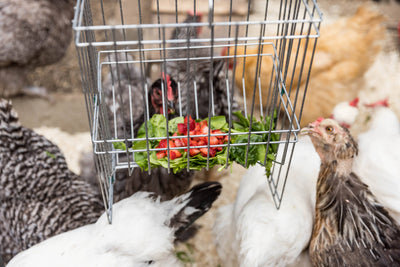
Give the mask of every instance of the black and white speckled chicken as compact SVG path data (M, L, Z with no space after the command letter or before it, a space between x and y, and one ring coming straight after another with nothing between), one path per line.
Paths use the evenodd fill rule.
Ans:
M201 26L193 27L184 26L175 28L170 39L175 41L170 46L167 56L168 60L166 66L167 73L176 79L180 87L181 100L178 111L184 115L188 114L186 109L188 102L190 107L190 115L195 118L203 119L209 116L210 80L210 74L213 86L213 92L211 100L213 110L211 114L229 116L229 103L232 110L236 111L239 107L235 99L231 104L227 96L231 97L232 91L229 87L229 93L228 93L226 81L227 63L224 59L213 59L212 64L210 58L211 52L209 48L200 48L205 45L196 41L201 31ZM189 11L186 18L183 23L197 23L201 22L202 14L198 12L194 15L192 11ZM179 40L189 40L189 44L187 42L179 42ZM195 48L187 48L188 44ZM189 96L187 91L188 87L190 92ZM193 86L195 80L196 88ZM195 104L197 98L197 107Z
M144 106L142 85L144 79L149 88L147 98L150 118L155 114L163 114L167 111L169 119L173 118L178 115L176 111L178 100L177 85L175 81L167 74L150 85L150 80L142 77L140 69L132 63L133 57L126 53L120 53L116 56L112 52L109 61L114 62L118 61L118 64L111 63L111 72L107 75L102 87L104 100L105 101L110 122L111 135L116 138L131 138L136 135L139 128L144 123ZM152 170L150 175L146 172L141 171L140 168L134 168L131 177L127 170L120 170L116 172L114 187L114 200L117 201L127 197L138 191L146 191L153 192L160 196L162 200L170 199L177 195L186 191L189 187L193 179L193 171L188 172L185 170L176 174L170 173L164 168L156 168ZM97 184L95 169L92 153L83 155L81 162L82 176L93 184ZM165 87L164 93L167 100L163 106L162 96L163 96L162 87ZM119 160L126 161L126 156L121 154ZM128 146L132 145L128 141Z
M358 146L347 129L342 127L334 120L321 118L302 129L302 133L310 136L316 151L321 159L321 165L317 185L315 220L309 251L313 266L400 266L400 227L379 202L370 190L352 170L353 161L358 152Z
M52 64L61 59L64 55L72 37L72 29L71 20L73 19L75 0L59 0L55 1L45 0L1 0L0 6L0 96L7 97L26 92L39 93L43 93L43 88L33 87L29 87L27 76L30 71L37 67Z
M17 114L8 101L0 98L0 245L0 253L6 262L15 254L54 235L94 222L104 210L103 203L99 194L99 190L81 179L69 170L64 157L58 147L42 136L24 127L19 123Z

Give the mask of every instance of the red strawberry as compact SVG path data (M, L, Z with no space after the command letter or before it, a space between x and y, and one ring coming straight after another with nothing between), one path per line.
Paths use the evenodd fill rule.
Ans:
M187 122L188 117L189 117L189 122L193 121L193 118L192 120L191 116L186 116L184 119L184 123L188 123Z
M210 136L210 145L215 145L219 144L219 141L217 137L215 136Z
M162 139L156 147L157 148L166 148L167 146L167 140L166 139Z
M209 151L210 151L210 157L215 157L217 150L215 147L211 147Z
M200 133L198 134L208 134L208 128L209 130L208 126L204 125L203 125L200 130Z
M190 142L190 146L197 146L198 144L199 143L195 140L192 140L191 138Z
M201 123L196 122L195 125L195 129L194 130L195 132L199 131L201 127L200 124Z
M164 151L160 151L156 153L157 159L160 159L165 157L166 155L166 153Z
M176 147L173 141L171 140L169 140L169 147L171 148L172 147Z
M187 138L181 138L180 140L183 145L183 146L187 146Z
M224 133L219 130L213 130L212 133L217 134L222 134ZM222 135L215 136L219 139L224 139L224 136L223 135Z
M201 139L200 140L199 139L197 143L200 147L200 145L207 145L207 142L205 140Z
M170 154L168 155L170 155L170 159L173 160L176 158L181 157L181 153L177 150L170 150Z
M187 124L185 123L178 123L178 133L181 134L187 134ZM191 121L189 127L190 127L189 129L192 135L192 132L194 132L195 128L195 121Z
M189 152L190 156L194 156L200 153L200 150L195 148L193 148L189 150Z
M206 157L208 153L208 151L209 151L210 157L214 157L216 154L216 150L215 148L211 148L208 150L207 148L201 148L199 149L202 155Z
M203 156L207 156L208 150L207 148L201 148L199 149L200 151Z
M157 148L167 148L167 141L166 139L162 139L156 147ZM176 147L173 141L171 140L169 140L169 145L170 149L172 147Z
M204 120L199 123L200 124L200 128L202 128L204 126L208 126L208 121L206 120Z
M181 147L185 146L182 141L182 139L174 139L174 143L176 147Z
M193 131L195 128L196 122L193 120L192 119L189 123L190 131Z
M179 135L180 134L185 134L187 131L187 124L185 123L178 123L177 126Z

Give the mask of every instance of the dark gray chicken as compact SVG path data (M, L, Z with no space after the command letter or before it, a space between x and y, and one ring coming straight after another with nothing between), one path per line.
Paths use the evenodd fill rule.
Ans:
M132 137L132 129L135 137L139 128L144 122L144 112L142 84L143 84L140 69L131 63L126 64L125 61L132 61L133 57L126 53L119 53L116 57L113 52L110 57L110 62L116 62L118 59L119 64L111 64L111 71L107 76L103 83L103 94L104 100L108 109L108 115L110 119L110 127L112 136L120 139ZM169 173L167 169L163 168L152 169L150 176L147 172L142 172L139 168L135 168L130 177L127 170L118 170L115 176L114 191L114 201L118 201L129 196L138 191L146 191L153 192L161 196L162 200L170 199L186 191L190 186L192 179L192 172L183 171L177 174ZM147 97L150 118L155 114L164 114L164 109L167 111L169 120L177 116L176 107L178 102L177 85L175 81L168 75L161 75L166 77L156 80L150 87L150 81L146 78L145 84L148 86L148 93ZM80 163L82 172L81 176L88 180L93 184L97 184L94 161L91 153L83 155ZM166 101L164 107L162 99L162 85L166 88L165 93ZM119 155L121 161L126 161L126 155ZM131 114L129 102L131 100L132 112ZM129 88L131 88L131 97L129 97ZM114 113L116 119L114 125ZM131 142L128 142L128 146L131 146Z
M213 84L212 105L214 113L211 114L228 116L229 112L228 105L228 95L226 81L226 74L228 70L226 60L222 59L213 59L212 64L210 59L211 53L210 48L201 48L204 44L196 42L189 43L176 41L170 45L167 58L173 61L167 61L166 67L167 73L174 77L180 85L181 102L178 110L181 110L183 115L187 114L186 108L188 102L190 107L190 116L197 118L195 100L197 97L198 118L202 119L209 116L209 110L210 96L209 92L210 88L210 75ZM201 31L201 27L195 27L176 27L172 33L171 39L178 40L189 40L193 41L198 38ZM201 22L202 14L198 12L195 16L192 12L188 12L187 16L183 23L196 23ZM234 98L230 108L235 112L239 107ZM232 94L232 90L229 90L229 98ZM196 80L196 89L193 84ZM186 48L189 44L191 48ZM187 91L189 87L189 96ZM185 60L189 57L189 61ZM178 61L173 59L180 59Z
M317 185L315 221L309 251L313 266L400 266L400 227L390 215L386 209L379 203L369 189L352 170L352 163L358 152L358 146L346 128L341 127L335 120L321 118L302 130L301 132L309 135L317 152L321 159L321 165Z
M99 190L79 178L69 170L64 157L58 147L42 136L20 125L17 114L8 101L0 98L0 253L6 263L17 253L30 247L35 244L52 236L96 221L104 209Z
M1 0L0 6L0 96L8 97L37 89L36 93L43 92L42 88L27 87L28 83L27 74L35 68L55 63L63 57L70 42L72 35L72 29L71 20L73 19L75 0Z
M133 58L130 54L121 52L117 54L113 53L109 54L109 62L119 62L109 64L110 70L104 80L102 86L102 92L110 121L110 125L111 135L115 138L125 138L124 133L127 138L132 138L132 130L135 134L144 121L144 115L143 86L150 88L150 79L144 76L142 81L142 75L140 70L134 63L122 63L125 62L132 62ZM153 110L149 102L150 114ZM131 122L131 116L132 118L132 125Z

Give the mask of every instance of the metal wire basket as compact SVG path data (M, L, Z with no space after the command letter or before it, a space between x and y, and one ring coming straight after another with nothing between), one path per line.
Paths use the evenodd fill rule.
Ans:
M222 145L229 152L234 146L244 146L248 149L244 161L247 166L250 145L267 145L266 152L273 144L279 144L278 149L284 152L275 157L267 180L277 207L281 204L288 168L281 168L290 164L291 156L289 144L297 141L304 98L308 82L321 21L321 14L315 0L301 0L281 1L277 4L267 0L259 1L232 0L228 1L172 1L168 0L140 1L113 1L113 5L104 0L78 0L73 25L93 145L97 168L106 208L111 212L113 193L113 176L118 169L130 171L137 166L134 153L147 152L150 173L150 151L158 151L162 149L152 147L149 141L164 139L173 140L173 136L166 132L166 136L149 137L148 131L152 102L149 98L150 82L166 74L168 64L186 64L187 69L182 78L177 78L182 73L168 73L176 78L179 98L176 113L181 116L190 114L197 119L202 119L200 110L206 108L208 118L219 115L216 106L225 102L227 113L225 118L231 129L233 124L233 112L236 107L250 118L250 130L243 132L226 131L221 134L229 140ZM204 34L194 37L189 34L184 38L170 37L174 29L204 29ZM270 117L271 127L262 131L251 130L252 118ZM211 74L219 68L218 85L213 75L208 75L203 83L196 78L203 63ZM205 21L183 21L188 8L197 17L201 12L209 14ZM161 84L163 114L167 114L167 78ZM145 137L137 138L137 121L145 124ZM247 135L247 141L239 144L230 141L236 135ZM250 140L251 134L262 134L267 137L258 143ZM146 141L146 147L136 150L130 145L138 141ZM217 85L222 86L223 96L218 95ZM196 147L209 149L214 146L208 144ZM213 135L210 130L202 136L209 138ZM136 70L136 77L129 77L132 69ZM113 6L113 12L105 8L105 4ZM264 159L260 164L267 164L267 152ZM190 168L189 152L187 158L187 168ZM183 138L191 138L189 131ZM107 78L109 82L107 89L104 83ZM207 154L207 167L211 156ZM187 150L194 148L187 143ZM172 159L168 156L168 168ZM170 57L178 52L181 56ZM168 145L166 154L170 156ZM225 62L219 66L216 62ZM123 142L124 148L118 147Z

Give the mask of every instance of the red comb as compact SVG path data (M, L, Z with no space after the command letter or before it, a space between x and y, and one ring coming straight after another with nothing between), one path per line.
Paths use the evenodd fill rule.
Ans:
M162 78L165 79L166 79L167 89L167 98L169 101L173 101L174 99L174 95L172 91L172 89L170 77L168 74L164 74L164 72L162 72Z
M380 100L376 102L369 104L365 104L366 107L376 107L378 106L389 107L388 99L383 99L385 100Z
M191 16L196 16L200 18L200 22L201 20L202 16L203 18L203 13L199 11L198 12L197 10L195 15L193 10L189 10L188 9L187 14Z
M324 118L323 117L319 117L317 120L311 123L310 124L315 127L319 125L322 120L323 122Z
M357 107L359 102L359 98L357 96L355 99L350 102L349 101L349 105L353 107Z

